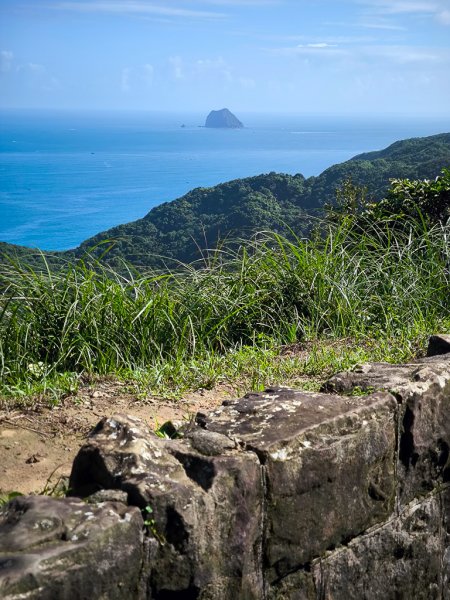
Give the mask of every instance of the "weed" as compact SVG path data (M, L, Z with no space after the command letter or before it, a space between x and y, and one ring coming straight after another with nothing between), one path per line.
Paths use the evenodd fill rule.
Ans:
M7 504L12 500L15 498L24 495L20 492L16 491L12 491L6 494L0 495L0 508L1 508Z
M152 534L162 546L165 544L165 537L158 531L157 527L156 522L153 515L153 511L152 506L148 505L142 510L143 520L144 525L148 532Z
M38 495L45 495L55 497L63 497L67 496L70 490L69 485L69 477L62 475L57 478L55 483L52 479L57 470L58 470L64 465L60 464L54 468L48 477L43 489Z
M177 439L183 437L178 431L172 421L167 421L160 425L156 420L155 426L156 425L154 432L157 436L163 439Z

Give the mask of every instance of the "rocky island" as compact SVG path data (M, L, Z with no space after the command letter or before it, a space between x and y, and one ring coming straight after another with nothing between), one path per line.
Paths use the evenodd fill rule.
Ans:
M215 111L211 111L207 117L205 124L205 127L214 128L243 128L244 126L242 122L227 108L223 108L223 109Z

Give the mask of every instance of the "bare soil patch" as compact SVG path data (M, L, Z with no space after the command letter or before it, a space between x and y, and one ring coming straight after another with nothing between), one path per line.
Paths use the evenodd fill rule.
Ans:
M150 428L155 429L167 420L180 420L192 418L198 410L211 409L221 404L224 399L233 395L232 390L225 387L213 390L204 390L193 393L180 400L174 401L150 397L142 399L126 392L126 385L116 381L105 381L81 388L76 395L62 400L58 406L51 408L43 404L39 404L31 409L4 411L0 412L0 496L15 491L23 493L39 493L52 491L57 485L66 485L74 457L92 429L104 416L109 417L118 413L130 414L143 420Z

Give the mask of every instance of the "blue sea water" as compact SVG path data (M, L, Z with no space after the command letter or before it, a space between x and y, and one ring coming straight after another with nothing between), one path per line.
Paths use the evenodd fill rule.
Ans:
M344 161L359 153L384 148L395 140L450 131L450 119L318 117L290 115L237 114L247 127L240 130L218 130L201 127L207 115L154 113L108 113L29 111L1 111L0 116L0 241L49 250L71 249L88 237L113 226L143 217L154 206L174 199L196 187L208 187L228 180L274 171L308 176L317 175L332 164Z

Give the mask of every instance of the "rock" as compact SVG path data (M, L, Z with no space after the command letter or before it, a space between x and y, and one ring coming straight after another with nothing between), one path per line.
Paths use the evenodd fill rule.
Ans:
M40 462L42 459L41 455L37 454L32 454L30 457L25 460L25 463L28 464L34 464Z
M128 497L127 493L121 490L106 490L100 490L84 499L89 503L96 504L104 502L118 502L122 503L127 504Z
M261 564L262 544L262 513L263 485L261 467L255 454L235 451L226 447L233 445L223 436L194 436L194 444L207 450L206 455L199 452L186 440L175 440L159 438L136 419L121 414L109 419L103 419L75 459L70 480L70 489L76 495L102 488L116 488L127 492L129 502L144 509L151 508L148 530L159 543L156 550L152 546L151 566L147 575L147 586L154 598L205 598L229 600L244 598L259 600L263 596ZM217 455L219 446L223 449L223 454Z
M183 436L176 439L160 438L138 419L123 415L101 420L75 459L69 484L72 494L87 498L89 505L76 499L18 498L9 503L0 517L0 594L8 600L110 598L224 600L358 600L397 599L450 600L450 354L428 357L405 365L367 364L331 378L325 389L343 394L303 392L279 386L228 401L211 413L197 415L196 420L180 430L173 424L166 434ZM139 508L126 508L124 501Z
M207 117L205 124L205 127L210 128L242 128L244 127L241 121L238 120L237 117L226 108L219 110L215 111L211 111Z
M323 600L317 593L314 578L309 565L305 568L302 568L284 577L268 588L267 600Z
M22 496L16 498L0 509L0 597L5 600L72 600L92 598L118 599L141 598L139 585L143 554L142 537L143 523L140 510L117 503L106 503L101 506L89 505L78 499L58 499L42 496Z
M444 335L434 335L430 336L429 341L427 352L427 357L446 354L450 353L450 335Z
M348 393L355 389L390 390L396 397L399 404L399 432L398 499L400 503L407 504L417 497L426 494L437 485L450 482L450 360L445 355L421 359L405 365L393 365L381 363L373 363L367 372L346 372L337 374L326 383L325 389Z
M250 394L236 401L226 401L223 406L208 415L198 415L198 423L208 430L226 435L257 454L264 466L266 485L266 573L269 583L277 580L331 548L360 533L374 524L383 522L393 511L395 494L396 400L388 392L369 396L342 398L323 394L305 393L284 388L272 388L264 393Z
M198 429L189 433L187 436L193 448L202 454L209 456L216 456L221 454L227 450L231 450L237 447L236 443L228 437L222 434L202 429Z
M428 498L421 503L415 502L405 508L399 517L367 534L349 542L347 547L337 550L325 558L317 561L312 569L318 597L339 600L359 599L372 600L401 598L419 600L440 600L443 596L443 575L441 563L443 549L449 543L448 534L442 527L444 516L442 509L442 499L439 495Z
M395 391L412 377L413 372L418 368L414 363L409 364L395 365L387 363L371 363L364 365L358 365L351 371L346 371L338 373L331 377L323 386L321 391L336 394L350 394L356 391L365 392L372 392L376 390L391 391Z

